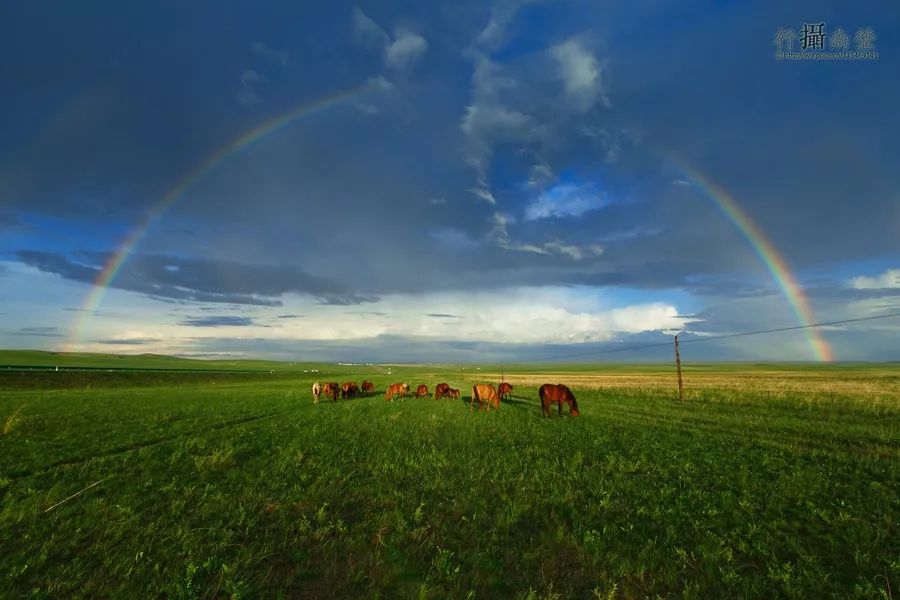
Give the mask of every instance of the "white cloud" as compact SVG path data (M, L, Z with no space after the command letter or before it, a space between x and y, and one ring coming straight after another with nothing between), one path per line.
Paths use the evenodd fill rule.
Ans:
M366 96L372 101L364 102L357 102L353 105L360 113L371 116L380 114L387 104L386 99L395 86L392 82L383 76L380 75L375 77L371 77L367 79L366 86L371 92Z
M354 6L352 18L352 26L355 39L360 43L366 46L380 50L387 46L390 42L390 37L387 32L361 10Z
M526 207L525 216L526 220L535 220L547 218L578 217L588 212L600 209L606 204L605 195L589 185L558 184L542 192L536 200Z
M560 241L551 241L544 244L545 250L556 252L567 256L574 260L581 260L588 255L599 256L603 254L604 248L598 244L593 244L581 246L579 245L566 244Z
M472 96L474 103L498 103L500 94L504 91L514 89L517 84L515 79L498 63L482 57L478 59L472 76Z
M394 84L383 76L379 76L375 77L372 77L367 80L367 85L380 92L389 92L394 88Z
M297 331L277 332L288 337L302 336L317 339L357 339L379 335L421 336L460 341L480 341L487 340L510 343L572 343L611 340L622 334L650 331L679 331L689 319L681 317L675 306L659 301L612 308L600 306L596 298L597 292L587 293L583 288L516 288L486 291L470 291L427 293L413 297L408 295L385 296L376 307L376 311L387 313L391 317L373 318L368 315L344 314L339 322L325 318L289 325ZM459 317L455 319L430 318L428 314L452 314Z
M520 112L495 104L474 104L467 107L461 126L467 140L466 155L467 161L478 170L479 177L483 177L484 171L493 151L494 146L498 143L523 140L527 139L533 124L531 117Z
M484 200L490 204L495 205L497 204L496 198L495 198L490 190L486 188L480 187L469 189L472 194L481 199Z
M257 83L269 81L266 77L251 69L248 69L241 73L240 79L241 85L253 85Z
M873 277L865 276L861 276L853 278L850 283L851 287L858 289L900 289L900 269L889 269L883 273Z
M240 87L237 94L237 98L240 103L246 106L250 106L257 104L261 101L261 97L258 91L258 86L269 82L268 78L252 69L246 69L241 74L239 78Z
M491 14L487 23L477 36L474 43L488 50L496 50L505 44L509 36L508 31L511 23L520 9L533 0L503 0L496 3L491 9Z
M558 62L560 69L566 95L578 110L586 110L592 106L598 98L605 104L610 104L603 92L601 76L602 72L602 66L594 56L588 52L578 40L573 38L563 43L553 47L549 50L550 56Z
M249 68L241 72L239 79L239 88L236 95L238 102L245 106L252 106L262 102L260 87L270 81L268 77L257 70ZM288 65L288 52L284 50L276 50L262 42L253 42L249 48L254 55L262 57L283 67Z
M359 102L354 104L354 107L360 112L367 115L374 115L379 114L380 110L377 106L367 103Z
M251 45L251 50L254 54L275 62L283 66L287 66L289 57L287 50L278 50L274 49L262 42L256 42Z
M531 188L540 188L542 187L554 179L555 175L549 165L545 163L538 163L529 168L529 178L526 185Z
M426 51L428 47L428 43L425 38L413 32L403 29L397 29L395 33L394 41L386 48L385 55L385 62L387 67L397 70L402 70L410 67L417 62Z
M581 260L588 256L599 256L604 252L604 248L598 244L577 245L565 243L559 240L552 240L539 244L530 244L514 242L511 238L509 232L509 225L516 223L513 216L497 211L487 221L493 226L487 238L504 249L546 255L554 254L566 256L573 260Z
M392 36L359 8L354 6L352 18L352 26L354 37L358 43L368 48L382 52L386 68L399 71L411 68L424 54L428 48L428 42L424 37L417 33L404 28L398 27Z
M384 298L385 309L393 315L390 326L407 335L437 337L445 340L478 341L486 339L509 343L573 343L612 340L620 334L650 331L679 331L687 319L679 318L676 307L665 303L648 303L609 309L601 308L581 298L584 291L558 288L519 288L486 292L465 292L426 294L405 311L409 298ZM448 313L461 317L457 319L438 319L423 317L420 313ZM412 314L412 307L419 313Z

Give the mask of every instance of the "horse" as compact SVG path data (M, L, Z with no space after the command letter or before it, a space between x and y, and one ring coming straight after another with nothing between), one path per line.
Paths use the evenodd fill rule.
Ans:
M332 402L336 402L340 393L341 389L338 383L334 382L330 382L325 384L322 389L325 396L331 398Z
M498 385L498 393L501 400L509 400L511 397L511 393L514 387L508 383L504 382Z
M458 400L460 397L460 391L457 389L453 389L451 388L446 391L446 394L449 398Z
M389 385L385 393L385 401L393 401L394 397L398 395L402 397L408 395L409 391L409 387L408 384L402 383L398 383Z
M416 398L426 398L430 396L427 386L423 384L418 386L417 387L415 395Z
M322 390L321 384L317 381L312 384L312 394L314 399L314 403L317 404L319 403L320 397Z
M435 386L434 393L434 398L437 400L441 399L447 393L450 388L447 383L440 383Z
M341 395L342 399L350 398L358 396L358 385L354 382L345 382L341 387Z
M374 394L375 387L373 383L367 380L364 380L361 385L362 392L365 396L369 396Z
M570 416L576 417L580 415L576 399L573 393L567 386L560 384L544 384L539 389L539 395L542 406L542 411L544 416L549 416L551 404L558 404L558 414L562 414L563 403L569 403Z
M500 403L496 388L492 385L488 384L477 384L473 386L473 392L469 407L471 412L476 401L479 405L479 412L486 406L488 411L492 408L499 409Z

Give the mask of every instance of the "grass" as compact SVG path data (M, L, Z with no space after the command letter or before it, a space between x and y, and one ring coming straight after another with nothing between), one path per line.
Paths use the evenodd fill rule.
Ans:
M0 597L332 598L707 598L711 597L890 598L900 590L900 368L893 366L700 366L687 371L688 402L675 402L671 370L660 366L503 367L515 387L513 400L491 413L470 413L462 401L360 399L312 405L309 374L264 365L257 373L135 372L6 373L0 376L0 424L17 414L14 425L0 437ZM321 365L320 381L373 380L380 391L393 381L434 384L445 380L468 396L473 380L496 381L493 367L444 370L439 366L384 369ZM544 381L572 382L583 416L541 419L536 387Z

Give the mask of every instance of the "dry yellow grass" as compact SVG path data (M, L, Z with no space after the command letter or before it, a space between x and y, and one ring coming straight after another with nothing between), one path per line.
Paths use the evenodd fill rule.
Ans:
M839 377L814 373L792 372L760 372L727 374L722 373L698 374L684 373L685 390L728 390L776 394L807 394L814 395L861 396L869 400L890 401L900 403L900 380L896 377L875 377L869 376L855 377L851 374ZM677 390L677 380L674 371L670 374L651 373L645 374L587 374L583 373L505 374L504 379L515 386L535 387L545 383L564 383L572 387L591 389L632 389ZM500 373L479 373L479 379L500 381Z
M21 413L23 409L20 407L12 413L6 416L3 420L2 425L0 425L0 435L7 435L13 431L22 421Z

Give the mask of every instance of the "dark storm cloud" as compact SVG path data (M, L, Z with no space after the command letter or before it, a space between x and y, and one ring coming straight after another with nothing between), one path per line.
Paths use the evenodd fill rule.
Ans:
M440 318L459 319L463 317L456 315L441 313L428 313L426 316L434 318Z
M185 342L186 353L205 352L224 352L249 355L267 355L283 360L347 362L362 363L456 363L495 364L517 362L561 363L572 362L625 362L670 360L672 350L672 336L657 332L628 335L615 342L579 344L517 344L482 341L443 341L420 337L385 336L353 341L275 340L263 338L196 338ZM722 342L699 342L686 344L691 360L722 359ZM684 333L684 339L701 339L690 333ZM797 333L787 333L773 340L789 338Z
M17 214L3 208L0 208L0 229L10 228L19 225L21 222L21 218Z
M54 326L34 326L32 327L24 327L14 331L7 331L11 335L55 338L64 337L64 335L58 331L58 327Z
M247 317L225 316L202 316L183 319L179 324L195 327L213 327L236 326L250 326L254 324L254 319Z
M216 256L225 262L269 264L315 258L315 272L353 283L348 289L322 289L322 281L289 285L290 269L270 274L282 284L231 289L222 282L167 285L165 274L121 274L115 285L161 298L270 305L287 287L308 290L324 304L366 303L383 293L512 285L579 284L652 288L677 287L711 294L717 283L698 283L690 277L744 271L766 278L746 241L702 192L690 186L673 191L671 181L684 176L668 164L661 147L692 161L727 187L771 236L779 249L805 267L849 251L860 257L889 245L890 203L883 201L898 187L886 157L872 152L861 169L821 171L818 165L840 159L847 144L832 143L839 137L865 149L864 132L872 128L862 109L853 108L853 122L833 118L824 133L806 107L783 102L785 86L800 86L812 76L797 72L802 65L774 65L769 52L771 31L753 27L758 43L732 46L727 31L711 19L670 41L662 55L653 38L621 38L613 47L585 44L610 78L602 86L613 106L598 102L583 114L555 104L563 84L547 80L545 51L585 28L605 32L642 9L615 11L606 23L594 10L584 10L584 22L522 58L491 58L518 87L501 99L503 107L527 114L537 125L533 136L520 144L496 144L492 149L497 168L487 169L497 207L471 197L472 175L461 149L461 120L468 106L475 63L462 55L491 17L490 7L458 8L468 16L450 36L460 47L443 48L449 76L417 90L419 103L409 106L403 82L394 82L383 114L374 118L337 106L229 159L229 168L211 173L166 215L166 228L145 239L146 253L175 248L181 256ZM542 190L525 187L538 154L556 176L564 170L609 198L605 208L574 217L526 221L525 214ZM106 176L112 171L138 189L180 177L166 149L185 146L176 129L168 132L178 143L155 144L161 155L152 173L118 162L76 170ZM512 244L540 246L553 240L578 246L604 240L605 254L576 260L559 253L544 254L501 247L489 221L494 210L513 216L507 232ZM114 189L86 195L95 201L140 209L162 193L121 195ZM240 119L208 112L201 94L178 111L179 118L220 119L239 133ZM126 97L119 100L147 120L165 117ZM779 127L762 129L734 114L763 114ZM122 124L113 122L80 134L105 139ZM89 149L97 164L113 151L100 141ZM709 49L718 45L733 47L735 60L725 61ZM798 149L796 142L810 131L820 131L817 143ZM230 51L244 56L259 38L257 33ZM883 79L872 83L887 96L896 95L895 84ZM374 73L348 65L354 81L363 81ZM760 83L749 92L736 84L750 74ZM190 152L202 158L206 142L198 135ZM423 6L420 17L438 27L438 16ZM288 68L311 68L298 51ZM259 119L277 114L270 106L257 108ZM824 234L843 241L839 244L817 244ZM271 41L267 47L290 52L283 42ZM750 8L735 12L755 24ZM726 152L734 139L742 140L738 152ZM368 56L347 41L350 55ZM351 5L342 8L349 33ZM683 66L676 77L670 70L672 60ZM833 215L812 223L807 214ZM854 107L865 100L854 96L847 100ZM791 153L790 168L785 168L784 153ZM848 214L864 205L866 215ZM206 145L206 155L223 140ZM722 15L736 25L740 16ZM133 258L125 271L137 271ZM135 164L154 164L142 156ZM762 21L779 22L774 13ZM182 172L194 162L184 159Z
M111 283L113 287L141 293L157 298L184 301L278 306L282 303L274 298L287 293L309 294L323 304L349 305L374 302L378 297L354 292L338 281L311 275L295 267L286 266L254 265L235 262L189 259L155 255L134 256ZM108 256L94 253L82 253L72 258L60 254L38 251L20 251L16 254L23 263L64 278L87 283L96 281Z
M17 92L0 96L0 229L24 236L0 239L0 252L16 254L22 262L73 281L94 282L108 254L77 251L114 249L180 179L242 134L295 108L375 79L379 85L349 102L331 104L230 155L180 196L147 233L112 285L167 302L279 306L283 295L297 293L337 306L370 303L387 294L574 285L638 290L637 301L654 301L664 289L678 289L705 303L771 298L780 292L749 242L716 204L670 158L684 160L729 191L805 282L813 272L827 280L808 293L826 306L884 297L888 292L843 289L835 265L896 256L900 137L884 133L900 130L897 38L881 33L898 28L898 17L881 3L854 5L729 3L727 7L650 1L603 7L581 0L533 5L491 2L417 3L363 10L389 40L396 25L413 27L429 44L415 71L386 70L384 51L353 40L354 2L296 3L276 9L235 4L178 15L179 27L172 32L173 8L151 3L137 11L62 5L49 22L39 3L14 3L0 26L0 71ZM848 29L870 24L880 35L878 61L774 61L773 32L814 17ZM594 59L599 79L579 89L597 92L593 103L570 97L553 50L567 43L583 52L583 66ZM543 192L562 182L593 194L585 210L549 205ZM236 81L250 69L258 75L257 102L245 107L234 101ZM748 323L767 320L766 311L743 315ZM10 227L9 214L36 228ZM472 166L472 150L479 154L481 182ZM196 52L197 32L203 31L204 52Z

